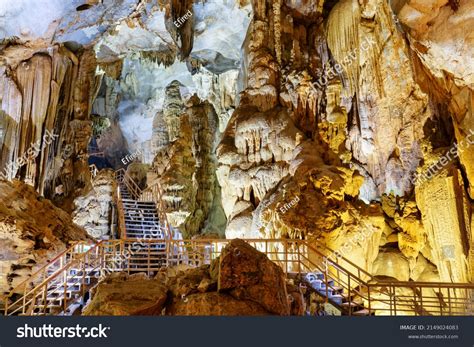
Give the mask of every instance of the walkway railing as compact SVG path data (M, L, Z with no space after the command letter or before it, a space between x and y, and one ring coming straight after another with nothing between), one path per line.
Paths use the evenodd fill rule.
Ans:
M171 240L174 237L166 215L164 202L162 196L162 190L158 182L157 182L143 190L135 182L127 173L125 169L122 168L116 171L116 175L118 182L124 184L134 199L140 202L155 202L158 217L168 236ZM121 201L121 197L119 194L119 218L121 222L121 235L126 235L125 228L125 223L123 206Z
M387 315L473 315L474 283L443 283L419 282L377 281L364 270L342 256L334 260L327 256L330 255L304 240L294 240L256 239L246 241L280 266L288 277L303 277L309 272L324 274L325 301L332 304L329 292L335 290L342 291L347 299L348 308L338 307L347 314L351 314L350 307L363 305L368 314ZM130 273L145 272L152 276L164 266L187 265L195 267L210 263L220 255L223 249L230 240L217 239L177 240L158 240L120 239L118 240L105 240L87 250L80 244L74 246L62 254L10 293L5 302L5 314L31 314L47 304L46 297L60 287L63 291L66 286L58 286L58 283L67 283L71 280L70 269L80 268L82 277L99 273L103 276L116 271L124 271ZM64 291L64 310L72 301ZM23 293L13 301L13 293Z
M29 315L41 313L34 310L40 309L42 313L47 313L50 308L51 297L54 297L62 300L60 311L63 312L74 302L70 296L71 292L68 288L80 283L84 284L85 277L94 270L99 271L102 267L100 261L102 257L98 253L101 249L100 244L90 244L86 242L78 242L57 256L44 266L34 273L27 279L14 288L4 299L4 309L5 315ZM95 270L89 267L95 265ZM86 287L82 284L82 291ZM75 272L69 272L72 268ZM80 276L76 274L80 271Z

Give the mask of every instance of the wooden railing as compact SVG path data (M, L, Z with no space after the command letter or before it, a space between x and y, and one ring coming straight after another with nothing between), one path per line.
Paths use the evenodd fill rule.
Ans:
M363 305L368 314L387 315L473 315L474 283L443 283L421 282L376 281L369 273L342 256L332 260L330 254L305 240L271 239L244 240L268 256L268 258L280 266L287 276L304 278L308 272L324 274L325 301L338 307L330 298L329 291L342 289L348 300L349 310L345 309L345 314L351 314L350 306ZM83 270L82 275L86 275L88 271L100 271L102 276L119 270L129 273L144 272L152 276L164 266L186 265L195 267L210 263L219 256L229 241L224 239L168 240L118 239L120 240L105 240L86 251L79 244L60 255L12 292L5 303L5 314L29 314L42 298L41 293L50 293L57 285L58 278L67 277L68 269L78 267ZM60 260L65 259L60 261L58 269L49 274L48 269ZM24 293L21 297L12 302L13 293ZM69 303L66 296L64 302Z
M136 183L127 173L125 169L121 168L115 172L116 174L117 179L120 183L124 183L129 191L129 192L133 198L137 200L140 198L142 191L141 189Z

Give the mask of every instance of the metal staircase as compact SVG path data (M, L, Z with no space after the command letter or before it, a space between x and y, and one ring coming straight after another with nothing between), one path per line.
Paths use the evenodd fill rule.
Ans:
M115 172L119 188L118 196L119 198L119 213L121 238L134 239L148 239L146 238L159 239L172 238L174 233L171 229L164 211L163 204L161 197L161 190L157 182L143 191L126 172L123 168Z
M133 198L124 183L120 183L120 193L125 223L125 233L124 238L134 239L145 238L149 237L157 239L165 239L165 234L163 229L160 224L160 220L157 213L156 203L151 201L149 202L142 202Z
M332 259L327 252L304 240L275 240L259 239L246 241L282 268L288 279L299 285L309 293L316 293L323 301L335 307L344 315L449 315L473 315L474 283L448 283L377 281L369 274L359 267L343 257ZM216 239L178 240L174 239L156 240L119 239L106 240L90 245L83 243L76 244L58 256L13 290L5 297L3 310L6 315L48 315L72 314L74 307L82 305L91 286L95 284L97 279L112 272L145 272L152 275L162 267L183 264L190 266L200 266L209 263L219 255L229 240Z
M78 242L57 256L10 292L4 300L4 306L5 314L12 315L68 315L73 313L74 306L83 303L91 287L97 283L102 268L100 250L100 244L88 244L84 242Z

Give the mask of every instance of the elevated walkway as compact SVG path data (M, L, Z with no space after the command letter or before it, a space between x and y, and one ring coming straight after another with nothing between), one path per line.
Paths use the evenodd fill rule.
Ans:
M245 240L281 267L287 278L321 297L324 302L332 305L344 315L445 315L449 316L474 314L474 284L466 283L448 283L377 281L369 274L343 257L334 260L326 258L328 249L317 249L315 245L303 240L262 240ZM129 273L144 272L153 277L162 267L183 264L195 267L210 263L218 256L229 240L171 240L117 239L119 240L106 240L90 245L78 243L62 253L13 290L5 297L3 310L5 315L67 315L73 312L74 307L83 305L90 289L99 279L111 273L119 271Z

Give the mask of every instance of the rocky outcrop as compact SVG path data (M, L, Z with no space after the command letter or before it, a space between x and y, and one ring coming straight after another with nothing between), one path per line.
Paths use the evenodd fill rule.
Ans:
M268 259L265 254L257 251L247 243L239 239L234 239L228 244L219 257L218 272L218 288L219 292L229 292L232 297L243 300L249 300L257 303L270 312L279 315L289 315L290 311L285 281L285 275L280 267Z
M249 300L239 300L227 294L223 294L215 292L209 292L211 293L196 294L190 295L183 299L175 301L170 308L169 315L191 316L260 316L270 314L261 305Z
M38 269L45 265L49 260L68 247L70 242L88 239L85 230L75 225L69 215L64 211L54 206L52 202L38 195L31 186L15 180L12 182L0 181L0 292L5 294L25 280Z
M167 288L161 283L152 279L148 279L145 274L128 275L119 273L111 275L101 282L91 293L93 299L83 310L82 315L87 316L120 316L143 315L160 315L164 307L167 296Z
M474 145L472 35L465 29L472 27L474 6L471 0L419 0L387 1L379 0L301 1L263 0L218 2L169 1L160 3L104 0L76 10L73 5L51 6L41 21L15 23L20 8L11 0L6 0L10 21L0 15L0 30L7 38L0 40L0 166L6 179L19 178L69 211L74 197L84 194L82 216L96 201L89 193L88 145L94 126L89 117L91 111L112 124L96 140L106 163L118 168L127 154L143 153L129 168L143 189L158 182L163 191L164 208L171 225L180 229L186 238L212 234L234 238L299 238L328 246L378 277L405 280L473 281L474 264L472 205L474 181ZM215 278L205 276L204 283L182 278L190 287L178 285L200 309L189 307L186 302L175 302L184 313L205 310L202 303L257 299L249 283L240 296L230 288L216 294L196 289L213 287ZM24 16L32 16L32 11L24 7ZM51 132L51 144L44 136Z
M78 194L80 189L88 184L90 178L87 160L87 145L92 133L91 125L88 119L93 96L98 85L94 75L95 67L95 57L88 50L77 56L64 47L54 46L47 51L25 50L18 46L13 45L1 52L6 63L0 71L0 93L2 120L3 127L1 167L4 179L17 178L35 187L40 193L69 209L70 196ZM24 53L18 55L19 50Z
M219 258L210 265L193 268L181 265L162 269L153 279L143 274L129 276L125 274L112 274L100 282L91 292L91 299L83 311L83 315L176 315L205 316L209 315L218 316L291 315L304 315L304 301L298 288L290 286L288 292L283 272L279 266L272 262L264 255L242 240L233 240L224 249Z

